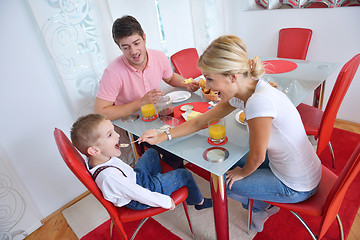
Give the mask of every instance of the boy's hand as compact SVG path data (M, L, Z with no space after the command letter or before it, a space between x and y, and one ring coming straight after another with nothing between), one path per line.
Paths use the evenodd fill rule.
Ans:
M174 210L176 206L175 207L175 203L173 199L171 199L171 206L170 210Z

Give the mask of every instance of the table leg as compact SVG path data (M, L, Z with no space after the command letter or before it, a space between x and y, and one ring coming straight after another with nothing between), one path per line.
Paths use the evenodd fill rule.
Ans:
M313 106L322 110L323 101L325 85L325 79L314 91L313 102Z
M227 199L225 185L224 177L222 176L218 176L214 174L211 173L210 179L212 198L215 223L216 234L218 240L229 240L229 229L228 218Z

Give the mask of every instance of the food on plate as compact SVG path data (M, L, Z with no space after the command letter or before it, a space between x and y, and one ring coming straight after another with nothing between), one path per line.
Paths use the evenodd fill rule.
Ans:
M205 88L206 80L201 78L198 82L199 86L202 90L203 93L208 94L210 93L211 89L207 89Z
M210 94L211 90L212 89L204 89L206 88L202 89L202 92L205 94Z
M198 83L200 88L204 89L205 88L206 80L202 78L198 81Z
M187 121L188 121L201 115L202 115L202 113L195 111L193 111L187 115Z
M206 89L205 87L206 81L205 79L201 78L198 82L199 85L203 94L208 100L213 101L219 101L219 97L218 97L217 93L216 93L210 89Z
M244 122L245 120L245 115L243 110L239 115L239 121L242 123L246 123Z
M193 79L191 78L189 78L182 81L182 83L186 85L192 83L193 81Z
M203 89L201 90L203 94L208 100L213 101L218 101L220 100L217 93L216 93L210 89L205 89L203 90Z
M278 84L279 83L270 81L268 82L272 87L277 88L278 88Z

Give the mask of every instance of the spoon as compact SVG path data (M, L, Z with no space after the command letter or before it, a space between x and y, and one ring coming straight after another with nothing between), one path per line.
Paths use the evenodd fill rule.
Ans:
M139 141L139 139L136 140L129 143L121 143L120 142L119 147L127 147L131 144Z

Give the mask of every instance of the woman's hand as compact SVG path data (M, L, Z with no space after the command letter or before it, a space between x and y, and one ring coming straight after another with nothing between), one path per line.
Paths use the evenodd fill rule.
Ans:
M232 170L227 171L225 174L226 178L226 182L229 188L230 189L231 189L234 182L240 180L244 178L242 175L242 168L238 166Z
M158 139L158 133L156 129L151 129L146 131L140 136L139 140L140 144L142 142L146 142L152 145L158 144L160 141Z

